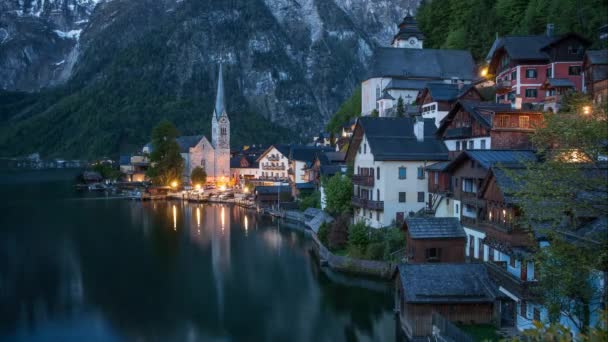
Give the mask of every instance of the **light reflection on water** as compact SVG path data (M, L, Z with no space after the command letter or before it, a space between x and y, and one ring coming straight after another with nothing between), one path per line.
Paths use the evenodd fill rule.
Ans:
M169 202L132 202L124 200L75 201L51 200L49 194L70 185L64 183L23 189L23 184L10 190L19 201L0 204L0 320L0 341L53 341L192 340L269 341L278 340L301 341L341 341L354 338L364 341L393 341L395 333L390 294L349 285L358 283L348 277L329 277L311 261L308 240L300 233L237 207ZM80 196L66 190L66 198ZM35 196L37 191L45 191L45 196Z

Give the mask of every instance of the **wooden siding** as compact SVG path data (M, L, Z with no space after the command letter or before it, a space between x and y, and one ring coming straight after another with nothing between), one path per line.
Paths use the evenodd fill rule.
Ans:
M432 335L432 313L436 312L443 316L451 322L467 324L490 324L494 322L494 303L461 304L417 304L405 303L401 311L402 320L408 327L411 332L411 337L423 337Z
M446 263L465 263L465 252L466 238L436 239L412 239L408 233L406 242L407 250L408 263L427 263L431 262ZM440 250L438 259L434 261L427 260L427 249L431 248L435 248Z

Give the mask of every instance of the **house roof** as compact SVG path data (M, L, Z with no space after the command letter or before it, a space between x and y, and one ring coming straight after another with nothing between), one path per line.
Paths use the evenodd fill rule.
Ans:
M321 175L330 177L334 175L339 173L341 174L346 167L345 165L322 165L320 168L320 173Z
M385 91L380 99L381 100L395 100L395 98L390 95L387 91Z
M525 164L517 163L508 164L504 163L499 166L495 166L491 167L491 172L494 177L495 181L500 192L502 193L505 203L510 204L514 204L518 202L517 196L517 192L525 186L522 181L516 179L518 174L520 174L526 170ZM487 187L487 183L485 180L482 186L483 191Z
M571 80L567 79L559 78L550 78L545 81L544 86L544 87L549 88L575 88L574 84Z
M442 141L436 138L434 134L435 126L433 119L424 119L424 140L419 142L414 134L414 125L417 119L409 117L402 118L386 117L375 118L371 117L360 117L358 123L362 128L369 144L370 149L376 161L409 161L435 160L439 161L448 159L448 151ZM358 148L358 146L352 146L352 148Z
M426 86L427 91L431 94L433 100L438 101L454 101L474 87L474 86L470 84L466 85L460 85L451 83L435 82L429 82Z
M428 171L444 171L446 167L446 166L450 164L450 161L445 161L436 163L430 165L425 168Z
M258 163L261 159L263 157L267 154L274 148L285 157L288 158L290 154L291 146L286 144L277 144L269 146L265 151L262 152L256 160Z
M586 53L587 58L592 65L603 64L608 64L608 49L605 49L601 50L587 50Z
M317 154L321 152L327 152L334 151L334 149L330 147L303 146L292 146L292 147L288 156L290 160L302 161L307 162L313 162Z
M130 165L131 156L129 155L121 155L119 158L119 165Z
M461 153L453 160L446 165L444 169L446 171L452 170L466 160L474 160L479 163L479 165L485 169L489 169L493 166L499 164L508 164L528 162L537 160L536 154L531 150L466 150Z
M465 232L458 219L454 217L420 217L418 218L406 218L405 221L409 236L413 239L439 239L462 238L466 238Z
M456 303L484 303L493 302L498 295L497 287L489 278L485 265L478 263L452 264L445 263L435 264L399 264L398 270L406 302L423 304Z
M230 159L230 167L233 168L248 168L255 169L259 167L259 165L254 156L249 156L240 154L240 155L235 156ZM245 167L241 166L241 161L244 157L248 162L249 166Z
M475 65L471 53L464 50L432 49L413 49L401 48L383 47L375 50L371 71L368 78L381 77L410 78L445 79L457 78L463 80L470 80L474 79L474 73Z
M296 189L315 189L316 187L315 183L313 182L306 182L304 183L295 183Z
M255 193L258 194L276 194L280 191L282 193L288 192L290 194L291 190L290 186L257 186L255 189Z
M393 89L402 90L420 90L424 89L428 82L428 80L421 80L399 79L392 79L386 86L383 90L389 90Z

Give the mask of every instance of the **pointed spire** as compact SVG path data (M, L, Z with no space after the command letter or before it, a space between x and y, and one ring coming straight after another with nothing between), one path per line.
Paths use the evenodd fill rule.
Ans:
M225 109L224 89L223 78L223 70L222 65L220 62L219 69L218 82L216 99L215 110L215 114L218 118L224 113Z

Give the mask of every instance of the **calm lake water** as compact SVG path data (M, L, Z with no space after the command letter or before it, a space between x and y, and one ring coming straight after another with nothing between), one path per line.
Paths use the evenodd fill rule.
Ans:
M63 170L20 174L0 172L0 341L396 341L392 296L385 284L328 272L317 267L308 251L310 242L303 233L236 207L172 202L143 203L92 194L79 194L73 190L73 175Z

